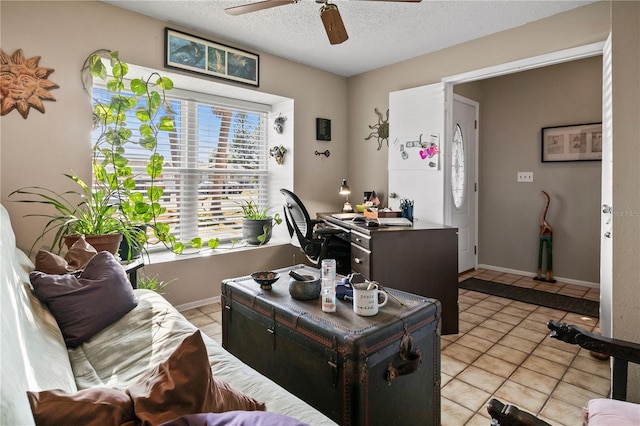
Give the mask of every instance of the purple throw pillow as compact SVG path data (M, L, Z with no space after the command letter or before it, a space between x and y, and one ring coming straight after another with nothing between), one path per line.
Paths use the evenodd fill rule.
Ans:
M63 275L52 275L37 271L33 271L29 276L37 298L47 304L62 332L67 348L73 348L88 340L100 331L121 318L135 307L138 303L124 269L110 252L100 252L89 261L79 278L69 274Z
M293 418L276 413L260 411L230 411L222 413L209 413L189 414L161 424L160 426L277 426L309 426L309 425Z

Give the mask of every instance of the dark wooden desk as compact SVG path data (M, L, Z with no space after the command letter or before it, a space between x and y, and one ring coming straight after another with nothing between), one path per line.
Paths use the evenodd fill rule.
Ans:
M382 226L375 228L368 228L364 224L332 218L331 213L320 213L316 216L330 226L344 230L349 236L351 244L351 269L362 274L366 279L378 281L384 286L393 288L426 297L438 299L442 305L442 334L458 334L458 241L457 228L417 221L412 227L396 226Z

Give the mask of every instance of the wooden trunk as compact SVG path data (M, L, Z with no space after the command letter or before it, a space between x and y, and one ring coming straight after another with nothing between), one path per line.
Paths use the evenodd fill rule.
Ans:
M353 311L351 301L338 301L337 313L322 313L320 300L301 301L291 298L288 292L288 272L291 268L280 270L281 278L269 291L263 290L249 277L225 280L222 284L223 324L223 346L240 359L342 425L440 425L440 324L441 306L438 301L391 289L388 303L373 317L358 316ZM301 265L294 267L300 274L321 274L318 270Z

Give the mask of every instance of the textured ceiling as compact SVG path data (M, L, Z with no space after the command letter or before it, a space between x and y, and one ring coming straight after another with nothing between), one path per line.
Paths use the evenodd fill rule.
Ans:
M420 3L349 0L335 0L350 38L341 45L330 45L318 13L320 6L313 0L308 0L238 16L225 14L224 8L254 2L250 0L169 1L165 0L103 0L107 3L146 15L184 28L197 30L215 41L226 41L246 50L258 50L343 76L354 75L521 25L595 2L595 0L574 1L568 0L552 1L504 0L440 1L424 0Z

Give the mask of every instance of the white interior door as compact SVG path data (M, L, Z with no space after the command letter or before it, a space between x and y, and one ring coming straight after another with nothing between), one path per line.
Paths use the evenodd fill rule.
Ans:
M462 272L475 268L477 264L477 139L478 102L454 94L451 125L451 136L449 144L448 157L449 177L446 181L446 190L449 194L449 224L458 228L458 271Z
M612 240L613 236L613 224L614 216L612 191L613 149L612 126L612 86L611 63L611 36L609 36L603 49L603 111L602 122L603 126L602 145L602 170L601 189L602 211L601 223L600 296L600 323L601 333L608 337L612 337L612 282L613 268L612 264L613 256Z
M391 112L389 118L389 146L388 163L389 183L388 192L396 194L395 199L390 196L389 206L394 209L399 209L399 200L403 198L414 201L414 216L417 220L439 224L444 223L444 181L446 158L444 154L446 137L444 124L445 120L446 88L444 82L389 93L389 108ZM420 154L426 143L434 142L438 145L438 155L431 157Z

